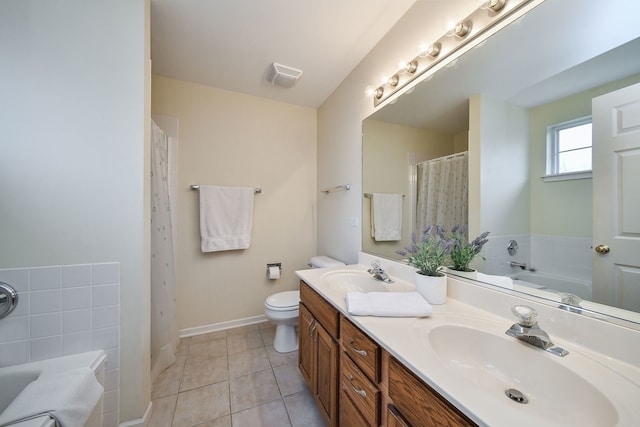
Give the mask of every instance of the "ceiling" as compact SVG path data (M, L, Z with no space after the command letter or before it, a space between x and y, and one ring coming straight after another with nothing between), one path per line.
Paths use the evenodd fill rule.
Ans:
M151 53L153 74L314 108L319 107L375 45L412 5L414 0L151 0ZM303 74L294 88L288 89L271 85L266 79L267 70L272 62L303 70Z

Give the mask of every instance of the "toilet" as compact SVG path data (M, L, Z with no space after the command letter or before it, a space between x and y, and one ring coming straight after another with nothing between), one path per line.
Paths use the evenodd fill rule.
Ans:
M273 345L275 350L280 353L285 353L297 350L298 346L297 325L298 327L300 293L299 290L276 293L269 296L265 302L265 315L267 319L276 325L276 332ZM321 268L345 265L344 263L326 256L315 256L311 258L310 264L312 268Z

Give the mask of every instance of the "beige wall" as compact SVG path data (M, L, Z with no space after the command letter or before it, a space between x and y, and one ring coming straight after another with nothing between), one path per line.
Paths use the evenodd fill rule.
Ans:
M25 0L3 0L0 4L0 112L0 237L0 268L119 262L121 288L120 421L134 420L143 416L150 399L149 366L148 194L148 130L149 0L119 0L104 2Z
M186 330L265 314L262 306L267 296L272 293L299 288L294 270L306 268L310 257L315 254L315 203L318 195L316 185L316 110L292 105L157 76L152 77L152 113L177 117L179 122L178 153L178 239L177 280L179 329ZM202 254L200 250L198 206L198 192L190 190L190 184L262 187L262 193L255 196L251 247L245 250ZM283 276L274 282L266 278L266 263L282 262Z
M392 193L403 194L403 213L402 236L401 241L390 241L376 242L371 236L371 199L363 197L362 240L363 251L392 258L398 258L396 251L402 248L410 242L413 225L411 219L411 190L409 178L409 154L414 152L414 157L421 161L448 155L454 153L454 136L433 131L394 124L369 119L363 122L363 192L368 193Z
M591 237L593 216L592 197L592 179L587 179L549 182L545 182L540 178L546 174L546 134L548 126L586 116L591 115L591 102L593 98L640 81L640 74L625 79L595 88L530 110L531 138L531 233L536 234L581 237Z

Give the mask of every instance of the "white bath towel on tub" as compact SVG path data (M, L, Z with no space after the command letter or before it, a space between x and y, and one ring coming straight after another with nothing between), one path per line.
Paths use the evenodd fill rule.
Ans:
M402 219L402 207L403 199L401 194L386 194L374 193L371 198L371 236L377 241L397 241L401 239Z
M56 426L65 427L83 427L103 393L103 388L96 379L94 371L89 368L79 368L50 375L42 375L36 380L29 384L9 405L0 415L0 426L8 426L19 422L44 416L49 416L55 420Z
M250 246L253 212L254 188L244 187L200 186L200 218L201 248L202 252L208 252L244 249Z

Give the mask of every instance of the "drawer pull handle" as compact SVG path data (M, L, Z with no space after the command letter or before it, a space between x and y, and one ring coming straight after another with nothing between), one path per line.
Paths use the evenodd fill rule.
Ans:
M314 343L317 343L317 337L315 334L316 328L317 330L317 323L314 319L312 330L311 328L311 333L312 339Z
M352 389L358 394L365 398L367 397L366 391L358 388L353 385L353 376L350 374L348 374L348 378Z
M368 356L367 355L367 351L358 349L354 346L354 340L351 338L349 338L349 344L353 350L354 351L358 354L364 357Z

